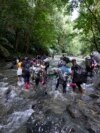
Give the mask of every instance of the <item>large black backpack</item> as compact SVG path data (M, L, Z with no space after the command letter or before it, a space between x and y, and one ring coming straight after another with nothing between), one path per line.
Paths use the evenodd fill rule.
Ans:
M74 80L75 82L86 83L87 79L87 74L85 70L81 67L77 65L77 66L74 70Z
M62 57L62 60L66 62L66 63L70 63L70 59L67 57Z

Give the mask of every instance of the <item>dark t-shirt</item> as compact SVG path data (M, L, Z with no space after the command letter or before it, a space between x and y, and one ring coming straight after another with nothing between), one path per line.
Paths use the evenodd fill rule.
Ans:
M75 72L76 71L80 68L82 68L80 66L76 64L77 65L72 66L71 69L72 70Z

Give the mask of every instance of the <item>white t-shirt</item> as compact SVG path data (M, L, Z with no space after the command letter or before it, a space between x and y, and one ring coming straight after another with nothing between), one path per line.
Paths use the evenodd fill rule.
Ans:
M19 63L19 59L18 60L17 58L16 63Z
M18 76L21 76L22 74L22 68L18 68L17 73Z

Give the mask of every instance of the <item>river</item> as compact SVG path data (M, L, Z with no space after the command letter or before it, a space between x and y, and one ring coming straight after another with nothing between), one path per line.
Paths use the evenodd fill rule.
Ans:
M71 89L67 90L67 94L63 94L60 86L58 90L55 90L55 86L56 80L55 78L49 80L47 92L47 96L45 93L45 88L41 87L40 87L36 90L35 90L32 85L29 91L28 91L16 86L16 80L17 82L16 74L16 70L14 69L9 69L5 68L6 64L2 64L1 66L0 64L0 133L100 133L100 91L96 90L95 91L94 85L90 83L83 85L84 90L84 94L82 95L78 93L73 93ZM55 66L58 60L59 60L59 56L56 56L54 60L51 61L52 66ZM78 61L80 64L82 60L79 57Z

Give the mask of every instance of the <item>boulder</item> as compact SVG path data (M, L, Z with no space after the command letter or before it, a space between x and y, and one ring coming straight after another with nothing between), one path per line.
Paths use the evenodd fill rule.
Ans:
M7 63L6 68L9 69L13 68L14 67L12 62L8 62L10 63Z
M72 105L68 105L66 108L67 112L69 113L72 118L77 118L81 117L81 115L80 111L76 108L75 109L74 105L70 106Z
M94 86L96 89L100 89L100 75L96 76L95 76L94 80L93 83L94 81Z
M93 54L94 57L97 62L100 63L100 53L96 51L94 51Z
M0 74L0 80L4 78L4 75Z
M94 81L94 85L96 89L99 89L100 87L100 67L97 69L99 69L97 74L95 75L94 79L93 83ZM95 52L94 50L93 55L99 66L100 66L100 53L96 51Z
M98 99L100 97L96 94L90 94L89 96L94 99Z

